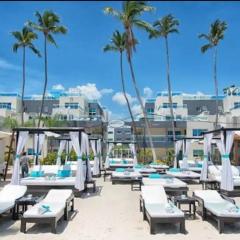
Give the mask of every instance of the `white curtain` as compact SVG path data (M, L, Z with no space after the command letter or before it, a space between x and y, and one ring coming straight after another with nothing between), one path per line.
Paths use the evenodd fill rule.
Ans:
M97 151L97 147L96 145L97 141L93 140L90 141L90 142L92 150L94 154L94 160L93 171L93 175L99 175L100 171L99 166L100 168L99 163L99 155Z
M71 141L67 141L66 146L66 152L65 163L64 163L65 165L70 156L71 151L73 146Z
M134 144L129 144L129 146L133 155L133 164L136 165L137 163L137 156L135 146Z
M35 166L37 163L37 158L39 162L39 156L42 150L45 138L45 134L34 134L34 155L35 153L34 162Z
M82 153L80 148L79 137L79 132L71 132L69 133L73 147L77 155L77 167L75 183L75 188L79 190L80 191L84 190L84 185L85 179L83 173Z
M178 140L180 141L176 141L175 144L175 155L174 164L174 168L177 168L177 158L182 146L183 142L183 140Z
M109 168L110 163L109 162L109 157L113 147L114 147L114 144L113 143L109 143L108 147L107 154L105 162L105 166L104 164L105 168Z
M227 190L228 191L232 191L234 188L233 176L232 171L230 160L229 156L230 154L234 139L234 136L235 132L233 131L226 131L226 138L225 140L224 137L223 132L221 132L221 140L219 141L217 141L217 145L221 154L222 162L221 181L221 189ZM226 139L226 144L225 146L225 141Z
M11 183L11 184L15 185L19 185L20 183L20 156L23 150L28 138L28 131L21 131L23 132L19 132L18 141L17 143L16 156L14 163L12 176Z
M183 161L182 168L187 169L188 167L188 155L190 148L190 142L191 141L187 140L183 142Z
M65 148L66 144L66 140L61 140L60 143L59 150L58 148L57 158L56 165L60 166L61 164L61 157L62 153Z
M89 153L90 155L89 146L89 141L88 136L87 134L82 132L82 139L81 146L82 154L84 153L87 158L85 162L86 162L85 174L85 178L89 181L93 180L92 179L91 167L89 159Z
M207 134L205 134L204 137L204 159L202 168L201 172L201 176L200 179L203 180L207 180L208 162L208 155L211 151L211 144L213 136L213 134L211 133Z
M99 160L99 172L101 170L102 166L102 151L101 144L101 140L100 138L97 142L97 152Z

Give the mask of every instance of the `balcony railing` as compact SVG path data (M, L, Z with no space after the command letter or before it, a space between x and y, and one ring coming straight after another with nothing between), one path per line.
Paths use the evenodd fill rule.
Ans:
M173 109L187 108L187 104L182 104L184 105L173 105ZM158 111L160 109L170 109L171 108L170 105L159 105L158 107Z

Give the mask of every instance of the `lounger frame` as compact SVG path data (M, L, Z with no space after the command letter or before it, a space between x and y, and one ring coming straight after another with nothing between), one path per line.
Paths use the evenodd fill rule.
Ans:
M206 208L205 207L204 203L204 199L201 198L197 196L193 193L194 198L198 201L200 209L200 213L203 221L206 220L206 219L208 215L212 217L217 223L217 227L220 234L224 232L224 224L227 223L232 223L240 221L240 217L226 217L218 216L213 213ZM234 204L235 204L235 201L232 199L222 194L220 194L222 198Z
M66 200L66 204L64 209L58 217L42 217L44 218L38 217L40 218L34 217L35 218L30 217L26 217L22 216L21 218L21 222L20 231L24 233L26 233L26 224L29 223L36 223L34 224L41 223L47 223L51 225L51 231L52 233L56 233L57 223L64 215L64 220L69 220L69 213L70 211L74 211L74 196L72 193L71 196Z
M185 218L184 216L180 217L170 217L172 218L166 217L152 217L148 212L145 206L145 202L141 195L140 198L140 211L144 212L143 213L143 220L148 220L150 227L150 234L155 234L155 225L161 223L171 223L176 224L174 223L179 223L180 227L180 232L184 234L186 233L185 224Z

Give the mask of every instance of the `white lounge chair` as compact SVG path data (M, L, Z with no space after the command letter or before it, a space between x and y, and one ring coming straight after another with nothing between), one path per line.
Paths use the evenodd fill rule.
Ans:
M42 201L35 205L24 213L21 219L21 232L27 233L26 232L26 224L29 223L48 223L51 225L51 229L52 233L56 233L57 222L64 216L64 220L68 220L68 214L70 210L73 211L74 209L74 196L72 190L65 190L53 189L49 191L47 195Z
M221 195L215 190L195 190L193 194L196 198L198 201L201 208L201 212L202 218L204 221L206 218L207 214L210 215L217 221L218 225L218 229L219 233L222 233L224 229L224 223L240 221L240 210L238 206L236 205L234 200L230 198L223 195Z
M199 181L200 175L201 174L192 171L186 170L181 170L183 171L176 172L170 171L166 171L166 174L170 176L175 177L184 181L184 180L187 181L192 180L196 180L198 179Z
M15 201L20 198L26 193L27 189L27 187L26 186L14 185L9 184L5 186L4 186L2 190L0 192L0 214L4 213L10 210L14 210L12 211L13 215L12 215L14 219L14 213L15 213L14 209L15 205Z
M161 186L143 186L140 198L140 208L143 212L143 216L144 220L148 220L150 225L150 233L152 234L154 233L155 225L159 223L179 223L180 225L180 232L185 233L185 222L184 213L173 204L172 202L168 201L167 196L163 187Z

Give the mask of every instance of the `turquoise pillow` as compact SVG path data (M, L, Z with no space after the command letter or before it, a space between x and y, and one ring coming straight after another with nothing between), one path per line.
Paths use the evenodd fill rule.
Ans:
M129 163L125 160L121 161L124 163L122 164L126 164Z
M126 170L123 168L116 168L116 170L114 171L119 172L124 172Z
M155 178L153 179L161 178L160 174L157 174L153 173L155 174L151 174L150 173L149 178L153 178L151 179Z
M110 163L113 164L117 162L115 160L111 160Z
M170 168L169 171L172 172L181 172L181 169L179 168Z
M43 177L44 175L44 171L33 171L30 173L30 177Z
M139 164L138 164L134 166L135 168L139 169L143 167L143 165Z
M58 170L58 177L70 177L71 173L71 170Z
M201 167L200 168L204 165L202 163L198 163L197 166L197 167Z

